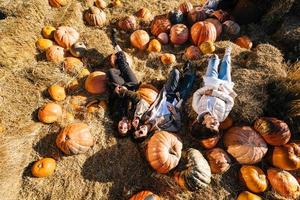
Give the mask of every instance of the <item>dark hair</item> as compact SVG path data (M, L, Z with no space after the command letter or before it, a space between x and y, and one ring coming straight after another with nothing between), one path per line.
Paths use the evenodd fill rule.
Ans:
M211 128L207 128L205 124L202 124L202 120L196 120L192 125L190 129L191 133L192 136L197 139L206 139L217 135L219 132Z

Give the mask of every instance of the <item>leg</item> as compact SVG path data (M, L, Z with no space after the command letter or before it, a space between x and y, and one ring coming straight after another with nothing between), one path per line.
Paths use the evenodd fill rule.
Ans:
M110 68L108 72L108 77L112 83L120 85L123 85L125 82L122 76L121 77L121 73L119 69L111 68Z
M127 61L126 62L126 57L124 53L125 52L120 51L116 53L116 63L118 67L121 72L123 78L126 83L138 84L138 81L134 73L130 67Z
M178 93L179 91L180 97L184 101L186 100L192 89L193 84L196 77L195 73L192 69L190 65L188 65L184 74L184 75L180 81L178 85L177 89Z
M220 62L220 60L216 54L214 54L209 60L207 69L206 74L207 77L211 77L218 78L218 66Z
M167 96L167 101L169 102L173 102L174 99L176 95L175 94L176 88L177 88L180 76L180 74L178 70L177 69L173 69L170 73L170 74L164 86L166 90Z
M230 82L231 82L231 58L230 54L225 54L222 60L220 68L219 76L218 78L222 80L226 80Z

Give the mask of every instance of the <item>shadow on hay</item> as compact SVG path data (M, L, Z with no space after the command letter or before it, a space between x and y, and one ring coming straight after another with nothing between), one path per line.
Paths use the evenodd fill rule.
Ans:
M102 65L100 65L104 62L105 58L97 49L93 48L89 49L88 49L83 59L85 60L85 63L88 63L88 67L91 67L89 68L96 70L94 69L99 69L103 70Z

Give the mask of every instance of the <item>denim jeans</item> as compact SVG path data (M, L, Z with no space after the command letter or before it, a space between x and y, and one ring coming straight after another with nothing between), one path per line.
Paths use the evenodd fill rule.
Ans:
M222 80L226 80L230 82L232 81L231 76L231 56L225 54L223 58L221 63L219 73L218 71L218 67L220 63L220 60L216 54L214 54L209 60L207 69L206 74L207 77L213 77Z

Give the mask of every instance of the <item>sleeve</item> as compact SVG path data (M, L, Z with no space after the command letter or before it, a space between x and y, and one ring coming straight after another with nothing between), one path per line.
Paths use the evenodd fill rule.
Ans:
M141 119L144 113L148 110L150 106L145 100L142 99L137 103L135 113L134 112L134 117L139 117L137 118Z
M203 94L204 94L205 90L204 88L201 88L199 89L195 92L194 92L192 100L192 107L197 114L199 114L199 110L198 106L199 107L198 103Z
M135 105L138 104L138 103L141 99L140 95L136 92L129 90L123 90L120 92L120 96L126 98L130 99Z
M212 95L212 96L217 97L225 101L227 105L226 108L226 110L227 112L231 110L234 104L234 100L231 96L226 94L226 93L215 90L213 90Z
M181 117L180 110L179 112L176 108L176 113L177 114L173 115L172 116L175 121L177 128L180 129L181 128L181 124L182 120L181 122Z

